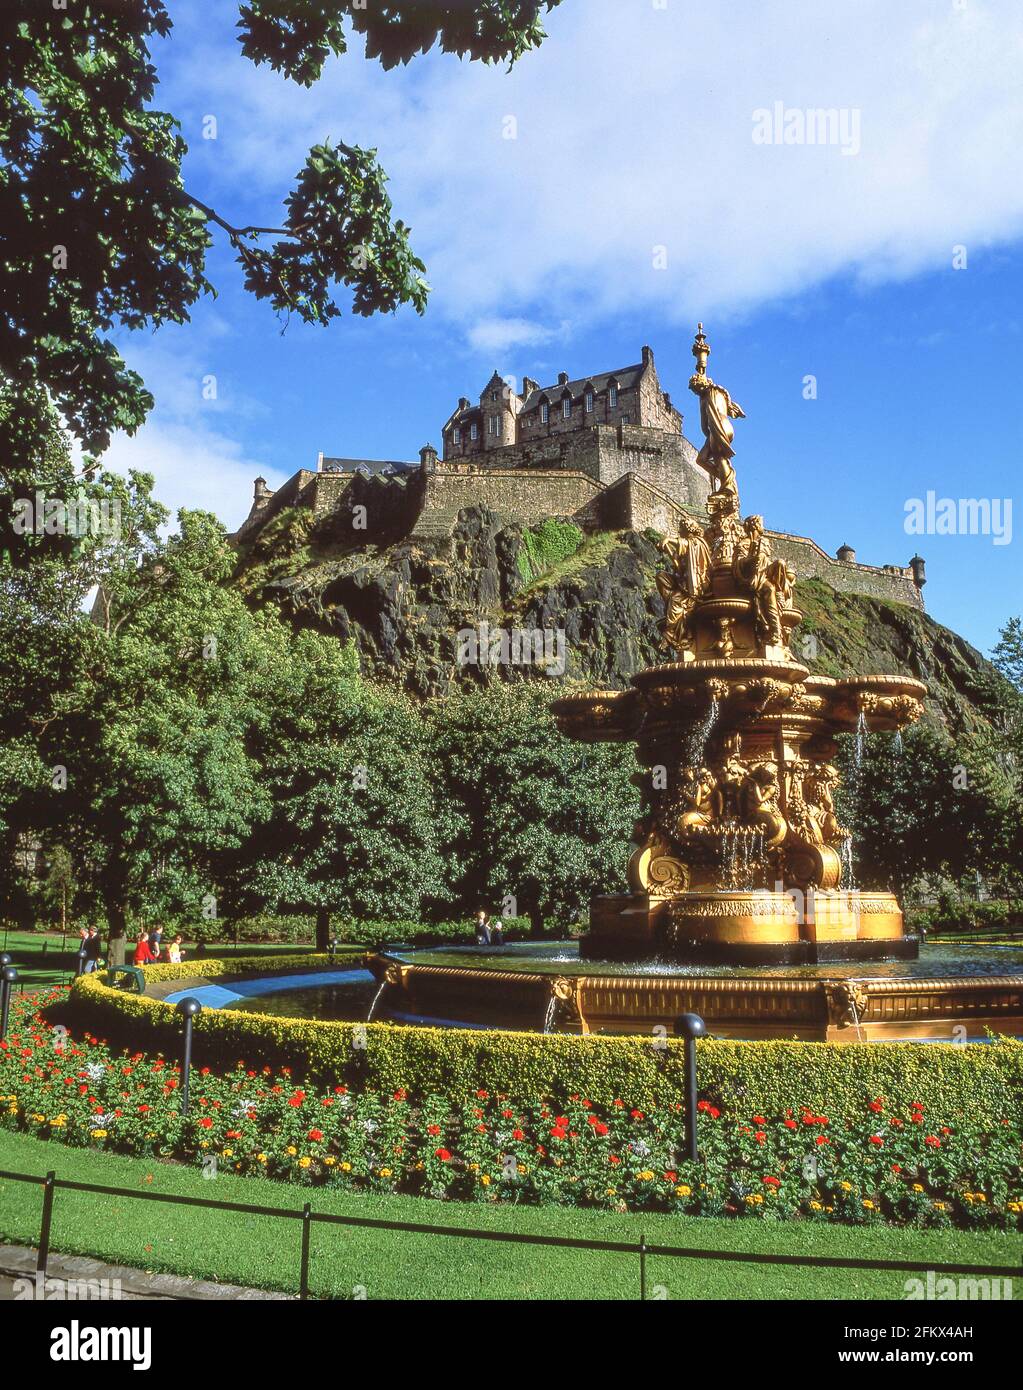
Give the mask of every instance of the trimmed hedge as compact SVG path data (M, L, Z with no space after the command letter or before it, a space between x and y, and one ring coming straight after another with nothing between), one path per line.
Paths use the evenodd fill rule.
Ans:
M331 1022L206 1009L196 1021L195 1062L217 1070L237 1065L290 1067L295 1077L346 1085L355 1090L405 1091L416 1099L442 1094L458 1099L482 1088L521 1096L563 1098L576 1093L604 1106L620 1098L639 1108L672 1103L683 1093L683 1046L673 1040L656 1044L644 1038L534 1034ZM1023 1043L1001 1038L989 1045L882 1043L843 1046L793 1041L702 1041L697 1045L700 1095L723 1109L778 1113L800 1107L844 1117L860 1113L865 1098L882 1097L893 1107L921 1101L950 1121L967 1112L977 1121L999 1122L1020 1104L1023 1087ZM179 1053L181 1024L170 1004L108 987L98 973L76 981L68 1008L69 1021L104 1039L137 1050ZM147 968L150 979L226 976L222 961ZM232 974L266 973L266 960L247 958L232 963ZM307 956L288 966L323 967L326 956Z

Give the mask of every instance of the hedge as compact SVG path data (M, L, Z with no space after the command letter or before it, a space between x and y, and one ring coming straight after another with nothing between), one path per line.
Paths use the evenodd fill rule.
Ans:
M196 1021L195 1062L217 1070L237 1065L290 1067L297 1078L344 1084L354 1090L404 1091L419 1099L442 1093L457 1099L482 1088L529 1097L582 1095L606 1106L621 1098L638 1107L671 1104L683 1094L683 1046L674 1040L655 1043L640 1037L554 1035L331 1022L206 1009ZM875 1043L840 1046L813 1042L705 1040L697 1045L700 1096L723 1108L777 1112L802 1107L839 1116L859 1113L866 1097L883 1097L893 1106L922 1101L951 1120L968 1112L977 1120L999 1121L1020 1102L1023 1079L1023 1043L1005 1037L988 1044ZM180 1022L170 1004L108 987L99 973L77 980L67 1010L69 1022L113 1043L175 1056L180 1048ZM224 977L222 961L147 968L149 979ZM232 973L264 973L266 961L249 958L232 963ZM289 962L289 968L325 966L326 956L308 956Z

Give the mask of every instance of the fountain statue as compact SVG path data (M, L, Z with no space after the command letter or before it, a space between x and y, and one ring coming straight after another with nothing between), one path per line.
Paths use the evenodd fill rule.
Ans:
M551 706L563 734L580 742L623 741L635 744L643 806L627 868L627 893L592 899L588 930L579 942L521 942L493 951L454 947L386 949L369 962L381 985L373 1014L396 1022L666 1036L681 1013L698 1012L716 1036L862 1042L880 1039L983 1037L990 1031L1023 1034L1023 953L1012 948L919 946L891 893L856 888L850 833L836 812L836 738L855 734L857 767L869 733L898 732L921 715L926 688L917 680L897 675L813 676L793 652L793 634L801 616L794 605L794 573L772 547L761 516L741 517L732 422L745 413L706 372L710 348L700 324L690 387L699 398L705 442L698 459L714 480L703 522L685 514L661 547L666 563L656 582L665 607L661 644L670 660L636 673L627 689L566 694Z
M836 735L861 729L897 731L920 716L926 687L910 677L875 675L837 679L812 674L792 653L792 636L801 616L794 606L794 573L785 560L774 555L761 516L741 516L732 420L745 417L726 389L707 375L709 344L700 324L692 350L697 363L689 388L699 397L705 442L697 459L714 478L706 525L684 514L676 535L661 542L667 565L656 581L665 605L662 645L674 659L636 674L629 690L567 695L553 705L562 732L576 740L634 740L644 774L637 778L646 802L628 869L629 895L595 899L582 953L592 958L652 957L754 964L916 956L917 940L904 932L901 910L891 893L856 891L843 882L843 857L850 838L834 813Z

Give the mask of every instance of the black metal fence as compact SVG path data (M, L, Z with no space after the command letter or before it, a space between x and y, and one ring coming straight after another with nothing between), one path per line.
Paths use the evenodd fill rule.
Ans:
M1017 1278L1023 1273L1023 1266L983 1265L728 1251L647 1243L642 1234L638 1242L601 1240L489 1230L315 1212L308 1202L299 1210L163 1193L135 1191L59 1178L51 1170L45 1177L0 1170L0 1179L42 1185L44 1190L36 1273L46 1278L56 1191L85 1192L135 1200L204 1208L301 1222L300 1271L300 1299L308 1300L311 1230L314 1223L417 1234L425 1236L632 1255L638 1260L639 1299L647 1299L647 1257L660 1257L777 1266L884 1271L911 1274L955 1275L994 1278Z

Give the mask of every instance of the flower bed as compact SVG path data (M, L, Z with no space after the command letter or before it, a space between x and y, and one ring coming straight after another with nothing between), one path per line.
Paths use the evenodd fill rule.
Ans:
M738 1096L729 1104L701 1100L700 1164L682 1162L683 1124L679 1101L639 1104L627 1090L600 1104L581 1091L556 1102L525 1087L507 1093L476 1085L458 1094L411 1096L404 1088L355 1091L345 1084L299 1084L289 1071L238 1063L224 1074L202 1065L193 1072L190 1114L180 1115L180 1071L175 1063L138 1052L119 1056L91 1035L78 1040L50 1028L42 1012L64 993L56 990L15 1000L8 1039L0 1046L0 1119L5 1125L66 1143L173 1160L304 1184L469 1200L572 1204L609 1208L863 1223L1019 1228L1023 1214L1020 1116L1015 1105L992 1123L968 1109L954 1117L935 1111L926 1093L905 1103L862 1092L852 1110L835 1116L798 1102L761 1113Z

